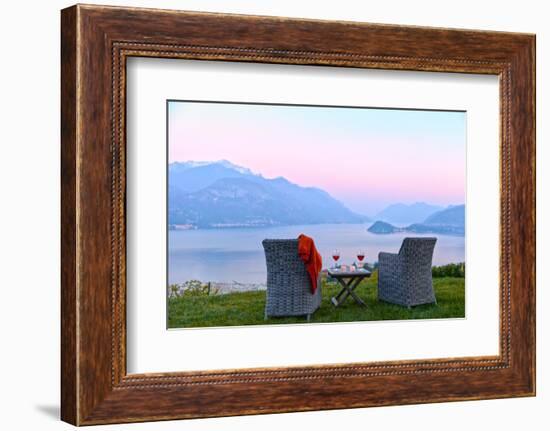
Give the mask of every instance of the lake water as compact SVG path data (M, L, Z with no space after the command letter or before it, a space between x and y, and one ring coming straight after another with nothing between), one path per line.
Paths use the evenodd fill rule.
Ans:
M208 229L200 230L179 230L169 231L169 258L168 273L169 283L181 283L192 279L215 282L266 283L265 255L261 243L263 239L294 238L303 233L314 238L317 248L322 256L324 269L332 265L331 251L338 249L341 255L339 263L348 264L356 260L356 252L362 248L366 253L366 262L372 263L378 260L379 251L398 252L403 239L407 236L434 236L438 238L434 251L433 264L438 265L465 261L464 237L429 234L425 235L401 233L382 235L369 233L367 229L370 224L324 224L320 225L287 226L263 228Z

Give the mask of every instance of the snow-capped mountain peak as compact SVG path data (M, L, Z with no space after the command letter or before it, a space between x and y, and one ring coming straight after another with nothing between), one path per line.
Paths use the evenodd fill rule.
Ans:
M174 162L170 164L170 169L181 171L196 168L208 166L213 165L218 165L235 171L241 174L246 175L257 175L249 169L235 164L227 160L223 159L216 161L194 161Z

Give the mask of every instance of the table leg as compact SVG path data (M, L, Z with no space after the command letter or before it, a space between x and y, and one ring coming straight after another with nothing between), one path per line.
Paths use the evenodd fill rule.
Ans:
M341 298L347 291L348 287L348 283L343 279L337 279L337 281L341 286L342 287L341 289L335 297L333 297L333 301L332 302L336 304L334 305L337 305Z
M337 279L337 280L343 288L340 291L336 296L331 299L331 301L335 307L337 307L342 304L349 295L353 297L355 301L361 305L367 307L364 301L356 295L353 291L361 281L362 281L363 277L359 277L357 278L352 278L347 282L343 279Z
M362 280L362 278L358 277L359 278L350 279L346 284L345 289L341 298L339 302L339 303L343 303L346 299L350 295L354 298L356 302L364 306L366 305L354 292L354 290L357 286Z
M357 285L360 283L358 282L357 282L352 289L349 290L349 295L350 295L354 298L356 302L365 307L366 307L366 303L353 291Z

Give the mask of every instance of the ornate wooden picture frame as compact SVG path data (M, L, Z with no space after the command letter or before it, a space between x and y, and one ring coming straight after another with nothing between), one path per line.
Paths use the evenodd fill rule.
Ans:
M535 35L371 24L78 5L62 11L61 43L62 199L62 235L61 416L64 421L78 425L330 409L525 396L535 395ZM501 216L500 231L500 355L493 356L255 369L144 374L126 373L126 239L125 234L126 153L126 60L131 56L302 65L325 65L356 68L469 73L498 75L500 84Z

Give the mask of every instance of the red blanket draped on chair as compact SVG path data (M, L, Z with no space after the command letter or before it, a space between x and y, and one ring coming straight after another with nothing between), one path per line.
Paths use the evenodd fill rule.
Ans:
M322 268L322 259L315 246L313 239L301 233L298 238L298 252L299 256L305 265L311 281L312 293L316 293L317 285L318 276Z

